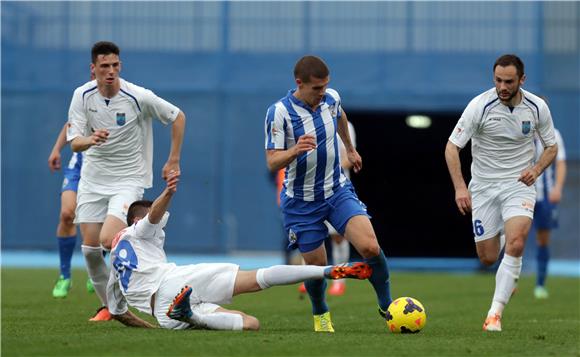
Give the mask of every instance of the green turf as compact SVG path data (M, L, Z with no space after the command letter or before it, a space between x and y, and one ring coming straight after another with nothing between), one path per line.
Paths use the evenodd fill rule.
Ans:
M546 301L535 301L532 295L533 277L521 278L519 289L504 314L503 333L484 333L481 328L493 292L494 276L490 274L472 275L393 273L393 296L412 296L424 303L428 316L427 325L421 333L413 335L394 335L389 333L376 311L373 291L367 282L349 281L346 296L329 298L336 334L314 334L309 301L299 299L296 286L275 287L263 292L237 297L231 308L240 309L259 318L262 328L260 332L176 331L127 328L116 322L91 323L87 321L97 306L97 297L85 291L85 272L75 270L73 289L68 298L56 301L50 294L57 274L55 270L2 269L2 356L179 356L352 356L481 356L580 356L580 342L579 279L550 277L549 282L551 297Z

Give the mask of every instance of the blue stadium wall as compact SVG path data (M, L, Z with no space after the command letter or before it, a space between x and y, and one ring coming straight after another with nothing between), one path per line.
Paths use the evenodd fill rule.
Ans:
M187 115L187 127L181 159L182 179L179 192L172 205L167 244L169 251L222 253L240 250L278 250L282 245L281 222L275 199L275 187L265 164L263 123L267 107L293 87L292 69L296 60L304 54L322 55L331 67L331 86L341 93L345 110L460 112L472 97L493 86L491 65L503 53L518 53L525 62L528 79L524 88L548 97L554 121L566 140L570 169L561 235L566 237L558 256L578 258L578 203L580 76L580 3L574 2L377 2L173 2L169 3L97 2L2 2L2 164L2 249L55 249L54 234L58 218L61 173L49 173L46 160L56 137L66 119L72 91L88 79L91 45L98 40L112 40L122 48L123 78L150 89L181 108ZM164 185L159 176L169 150L170 128L155 124L155 184L145 195L153 199ZM65 164L71 154L68 148L62 153Z

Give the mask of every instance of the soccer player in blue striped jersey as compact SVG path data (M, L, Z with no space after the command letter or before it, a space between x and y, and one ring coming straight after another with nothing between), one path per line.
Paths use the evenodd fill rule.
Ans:
M52 293L54 298L64 298L67 296L72 284L71 279L71 262L77 238L76 227L74 223L78 183L80 178L80 172L82 164L82 153L73 153L67 165L63 170L63 181L61 191L61 206L58 226L57 227L57 237L60 265L60 274ZM66 137L66 132L67 124L65 124L58 136L49 156L48 161L49 169L53 172L61 169L61 150L67 144Z
M326 251L323 242L329 231L324 223L325 219L353 245L373 270L370 281L377 295L379 312L383 317L391 301L389 277L386 258L378 242L364 204L358 198L351 183L345 176L340 168L338 134L345 145L348 159L357 173L362 167L362 160L350 140L347 117L341 105L341 98L336 90L328 88L331 73L324 61L317 56L304 56L295 64L294 75L297 88L289 91L287 95L268 108L265 123L265 147L268 168L273 172L286 167L284 186L281 195L281 208L283 213L284 225L289 241L289 248L298 248L307 265L327 265ZM306 288L312 303L315 332L334 332L325 296L326 282L321 279L306 281Z
M545 282L548 274L548 265L550 257L549 250L549 246L551 230L558 227L558 204L561 200L566 173L566 154L563 140L559 131L554 129L558 152L555 160L538 178L536 182L536 201L534 213L534 225L536 229L537 250L536 255L537 268L536 285L534 292L534 296L538 299L545 299L549 297L548 291L545 286ZM535 140L536 151L534 156L538 161L544 150L540 138L536 135Z
M60 272L59 277L53 289L52 294L54 298L66 298L72 286L71 273L71 265L72 257L76 244L76 225L74 222L77 197L77 192L82 164L82 153L73 153L66 168L63 169L63 181L61 189L61 206L58 226L57 227L57 237L60 265ZM57 137L48 159L48 165L51 172L58 171L61 167L61 151L68 143L66 139L66 135L68 124L65 124ZM86 288L89 293L94 293L94 288L91 280L89 278L86 283ZM91 70L90 81L95 79L94 73Z

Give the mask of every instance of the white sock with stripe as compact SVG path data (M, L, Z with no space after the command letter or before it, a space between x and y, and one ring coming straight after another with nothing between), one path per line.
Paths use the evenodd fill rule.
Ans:
M515 257L505 254L498 269L496 275L496 283L495 290L491 307L487 315L490 316L496 314L501 315L511 296L517 284L521 272L522 264L522 257Z

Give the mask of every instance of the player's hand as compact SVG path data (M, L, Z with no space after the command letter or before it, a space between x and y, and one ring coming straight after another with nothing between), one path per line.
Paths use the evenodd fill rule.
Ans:
M49 154L48 163L49 169L53 172L60 169L61 167L61 156L59 151L52 151L50 155Z
M90 137L90 145L92 146L97 145L95 146L99 146L108 140L109 132L107 129L96 129L96 131L95 129Z
M465 215L471 212L472 208L471 196L467 188L462 188L457 190L456 189L455 199L457 206L459 210L462 215Z
M296 156L298 156L303 153L312 150L316 149L317 145L315 136L307 134L306 135L300 136L297 143L296 144L292 149L293 149Z
M560 188L556 187L555 187L549 192L549 196L548 199L550 203L555 204L559 203L561 201L562 191Z
M539 174L533 167L529 167L524 170L521 174L518 180L520 182L522 182L528 186L530 186L534 184Z
M166 181L167 181L167 188L168 192L172 194L176 192L177 190L177 185L179 181L180 173L172 170L168 173Z
M162 178L166 181L167 181L170 173L173 172L173 173L178 175L179 176L181 172L180 169L179 161L176 161L168 160L164 166L162 170Z
M357 173L362 169L362 159L361 157L356 150L354 150L346 153L349 161L352 165L354 172Z

